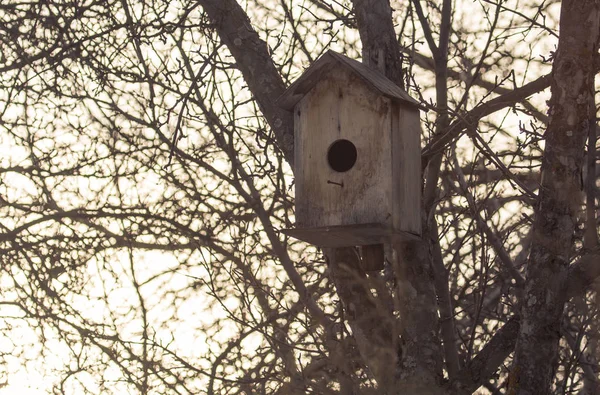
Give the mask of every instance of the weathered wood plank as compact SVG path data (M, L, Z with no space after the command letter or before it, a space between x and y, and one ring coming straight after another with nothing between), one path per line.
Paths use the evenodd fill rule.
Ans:
M419 235L421 231L420 121L418 108L406 93L378 72L360 63L330 51L321 58L291 86L281 100L285 106L294 105L295 143L296 233L300 239L320 245L337 246L369 245L387 242L397 233L406 232ZM319 231L315 229L345 226L366 226L362 233L355 230ZM374 234L367 224L378 224L382 227ZM311 229L317 232L316 238L309 235Z
M312 227L369 223L391 224L393 213L391 183L391 127L390 100L374 91L351 72L341 69L330 75L327 79L320 82L301 100L296 108L295 119L298 126L296 130L296 219L298 227ZM355 165L346 172L336 172L328 162L328 149L339 139L349 140L356 147L357 157Z
M418 240L420 236L407 232L399 231L381 224L367 224L332 226L300 228L288 229L281 230L282 233L318 246L325 247L362 246L376 244L396 243L407 240Z
M393 223L395 228L421 235L421 184L420 131L420 120L419 111L394 104L392 111L392 138L393 190L394 214Z

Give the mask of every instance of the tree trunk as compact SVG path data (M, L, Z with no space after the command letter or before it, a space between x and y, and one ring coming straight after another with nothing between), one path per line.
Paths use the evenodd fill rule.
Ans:
M590 106L594 93L594 60L597 50L600 21L599 5L596 1L564 0L561 9L559 44L553 66L549 114L551 118L545 136L546 142L542 165L542 178L538 201L535 211L534 238L528 263L524 298L521 302L521 323L510 382L509 394L549 394L558 355L558 348L563 307L567 299L567 278L577 214L581 210L582 198L582 172L585 144L590 127L595 121L594 107Z
M369 308L371 292L366 288L358 265L348 265L340 256L348 257L347 249L337 249L328 253L331 270L340 297L346 309L361 309L365 315L353 316L351 310L349 322L353 330L363 358L377 380L380 394L433 394L442 393L438 386L441 382L442 364L438 334L437 308L429 250L426 241L421 241L393 246L396 254L393 265L397 281L401 320L399 333L395 326L393 316L376 322L371 319L377 310L382 318L386 314L380 309ZM403 73L399 47L394 30L389 0L354 0L354 9L363 46L363 62L374 68L378 69L399 86L403 86ZM377 328L383 324L389 328ZM402 346L397 345L400 337ZM370 266L378 266L371 261ZM343 290L355 290L350 293Z

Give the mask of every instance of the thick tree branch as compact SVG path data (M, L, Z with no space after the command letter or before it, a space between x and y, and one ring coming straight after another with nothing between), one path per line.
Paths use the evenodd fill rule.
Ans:
M483 103L468 112L452 123L444 134L437 137L426 146L422 151L422 162L426 163L436 154L444 151L454 139L458 138L467 128L474 125L483 117L491 114L504 108L510 107L517 103L521 102L528 97L545 89L550 86L551 77L549 73L521 87Z
M392 387L397 364L396 345L398 336L393 318L388 315L386 310L374 297L369 288L366 276L360 265L360 259L354 247L329 248L325 252L329 262L329 268L338 294L344 306L345 314L362 357L378 383L378 387L382 392Z
M458 352L456 331L453 302L449 287L449 278L448 271L444 265L442 253L439 239L438 226L430 227L430 236L431 256L434 278L436 295L439 309L440 335L443 342L444 355L446 364L450 377L454 377L459 372L461 365Z
M408 242L394 246L397 256L394 267L398 283L397 288L400 307L400 315L402 322L402 352L399 364L401 369L398 373L397 394L435 394L436 385L441 384L442 378L442 366L443 362L438 334L439 326L433 268L430 262L431 258L430 245L427 241L431 236L424 235L425 241Z
M494 92L500 95L510 93L511 89L506 88L496 82L491 82L484 79L479 75L471 84L482 87L490 92ZM433 71L435 67L434 60L426 56L414 51L409 52L407 50L405 53L411 56L413 63L426 70ZM527 111L533 115L537 119L545 124L548 122L548 116L534 107L530 102L524 99L521 103ZM465 73L452 69L448 69L448 76L453 79L459 81L465 81L468 77Z
M593 249L599 246L596 211L596 183L597 179L596 170L596 161L597 125L595 119L590 124L587 147L586 168L586 175L584 179L585 184L586 204L586 218L585 223L584 246L587 249ZM595 102L592 102L591 104L595 109Z
M564 306L567 299L568 275L570 256L574 246L574 233L582 203L582 176L585 146L589 131L595 120L594 95L594 57L597 52L600 35L600 4L591 1L563 0L561 7L559 43L552 69L551 98L549 102L549 112L552 116L545 134L545 145L541 169L542 173L538 204L534 207L535 219L533 226L534 237L527 266L525 293L521 307L521 325L517 341L508 394L549 394L558 359L560 330Z
M356 16L359 33L363 47L362 56L362 62L380 70L385 73L388 78L399 86L404 88L402 66L402 57L394 29L392 17L392 11L388 0L353 0L354 10Z
M277 106L274 101L285 91L285 85L271 57L268 46L258 35L252 26L248 16L235 0L199 0L200 4L214 24L219 36L234 57L237 66L243 75L264 116L274 132L278 147L283 153L287 162L293 167L293 117L291 113Z
M499 367L514 350L520 327L520 317L516 314L506 322L476 356L467 365L449 385L452 394L470 395L493 375ZM586 255L570 267L568 272L567 299L584 294L589 288L600 276L600 250Z
M457 378L449 383L449 392L454 395L469 395L476 391L484 382L488 381L514 349L520 325L520 320L519 316L513 316L507 323L503 325L486 345L461 371L457 376Z
M436 300L428 241L427 231L423 234L424 240L394 246L397 256L394 263L395 274L399 285L398 289L400 314L402 318L402 357L399 363L401 370L397 373L395 393L418 393L425 388L431 389L440 381L441 373L440 342L438 336L438 322ZM394 31L391 15L391 11L388 0L354 0L354 7L363 46L363 62L376 67L399 86L403 86L403 81L400 49ZM446 79L442 72L439 79ZM456 346L449 341L448 346ZM446 86L439 86L443 91ZM456 364L450 363L451 369ZM448 7L451 2L445 2Z
M519 288L523 287L525 280L515 266L507 251L505 249L500 238L492 230L481 216L478 209L473 196L469 191L465 177L459 164L455 153L453 153L453 162L460 188L466 198L472 214L475 218L477 224L483 231L494 248L497 256L508 272L515 281Z
M442 162L442 156L441 152L432 157L427 168L423 196L423 236L428 246L429 258L419 263L426 269L430 263L435 289L435 295L440 312L442 343L448 375L452 378L459 372L460 366L454 325L452 300L450 296L447 278L447 272L444 266L439 239L438 225L435 216L438 197L438 185ZM452 1L443 0L439 41L436 45L427 19L424 14L419 0L412 0L430 49L434 58L434 64L437 113L435 132L439 136L448 128L450 121L448 107L448 90L447 86L448 68L448 48L450 33L452 29L451 21L452 7ZM421 277L415 276L416 283L427 280ZM429 339L429 347L433 348L433 343L438 339ZM422 288L426 291L424 284L420 284ZM407 264L414 264L408 260Z

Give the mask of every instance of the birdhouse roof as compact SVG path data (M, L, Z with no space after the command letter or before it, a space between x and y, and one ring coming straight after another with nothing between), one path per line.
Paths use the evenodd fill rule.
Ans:
M419 102L412 98L402 89L378 71L360 62L333 51L329 50L311 65L283 94L278 100L279 105L283 108L291 111L294 107L320 80L324 79L331 70L336 66L346 67L359 76L370 86L385 96L401 101L412 106L420 106Z

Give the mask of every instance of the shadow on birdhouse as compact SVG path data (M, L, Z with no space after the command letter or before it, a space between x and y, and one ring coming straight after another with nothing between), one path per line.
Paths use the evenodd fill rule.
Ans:
M419 103L377 70L329 50L300 76L278 100L280 106L294 113L296 228L283 231L288 235L322 247L362 246L395 242L419 237L421 232L420 206L421 198Z

